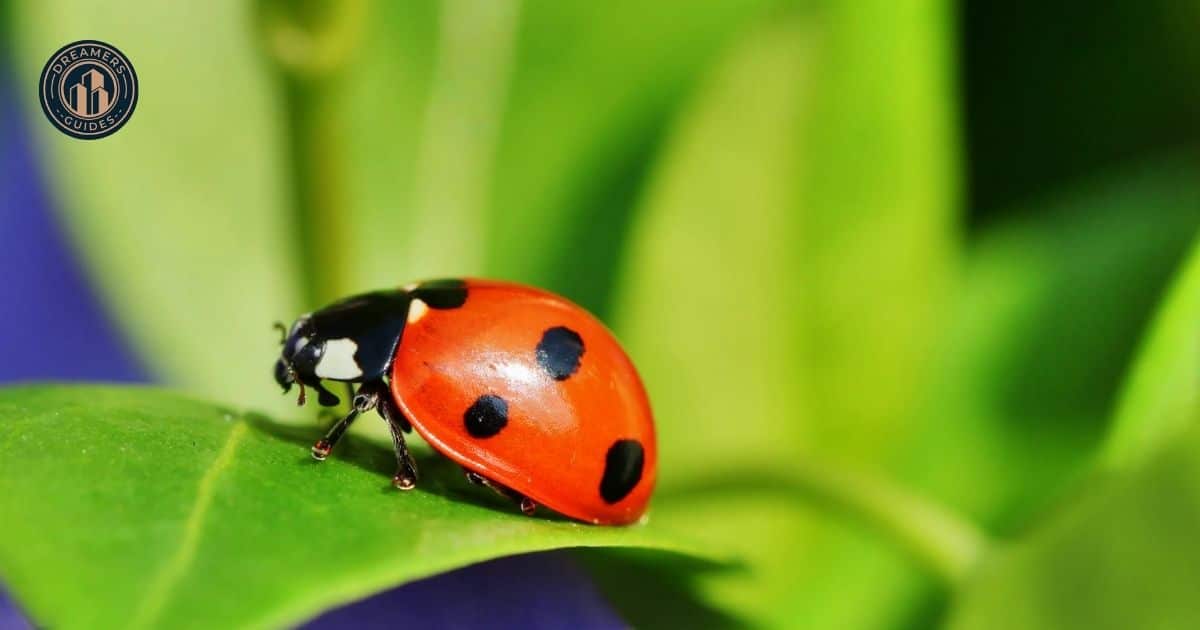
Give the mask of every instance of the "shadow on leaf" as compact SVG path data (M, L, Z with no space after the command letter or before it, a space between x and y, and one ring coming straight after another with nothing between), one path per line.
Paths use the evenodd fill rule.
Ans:
M413 444L410 436L410 449L418 467L419 480L414 492L423 492L508 514L520 511L511 501L484 488L475 486L466 481L461 467L422 444ZM389 495L399 493L390 482L397 463L392 448L355 435L346 435L330 455L330 459L347 463L380 476L383 483L380 493ZM310 448L323 432L315 426L283 425L262 414L248 413L242 416L253 429L276 438L297 445L297 464L305 466L322 465L310 456ZM542 507L534 517L554 521L571 520Z

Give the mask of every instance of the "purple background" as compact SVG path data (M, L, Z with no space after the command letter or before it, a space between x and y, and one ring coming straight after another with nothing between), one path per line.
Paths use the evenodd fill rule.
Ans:
M73 380L145 382L152 378L121 337L120 331L105 311L55 218L53 199L40 172L37 155L31 139L30 125L47 124L39 112L19 111L13 91L16 86L0 62L0 269L6 270L5 300L0 312L0 384L33 380ZM499 559L418 582L325 613L307 624L307 628L389 627L412 621L428 627L615 628L625 625L566 552L553 552ZM0 628L27 628L28 623L14 604L0 590ZM269 373L264 372L264 386L271 386Z

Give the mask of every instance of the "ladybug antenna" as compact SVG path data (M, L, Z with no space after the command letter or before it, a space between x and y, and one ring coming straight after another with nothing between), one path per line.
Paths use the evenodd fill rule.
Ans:
M280 345L283 345L286 341L287 333L287 329L283 322L277 321L273 323L273 328L280 331L281 336L280 341Z

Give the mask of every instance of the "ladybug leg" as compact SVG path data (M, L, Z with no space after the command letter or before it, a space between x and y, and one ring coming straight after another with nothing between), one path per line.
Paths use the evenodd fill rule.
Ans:
M343 418L332 426L323 438L319 440L311 449L313 458L319 461L324 461L334 447L340 440L350 426L360 414L375 408L379 397L375 391L364 386L359 388L358 393L352 396L352 408Z
M397 461L397 470L393 477L393 487L402 490L410 490L415 487L417 478L417 471L415 463L407 448L402 430L397 423L389 422L388 426L392 437Z
M406 434L412 432L412 426L410 422L398 408L387 390L386 385L381 385L383 390L380 396L380 400L377 411L381 417L390 424L395 424Z
M324 461L328 456L331 451L360 413L358 409L354 408L345 416L331 427L324 437L316 442L311 449L312 457L318 461Z
M537 504L531 499L507 487L494 482L473 471L464 468L464 472L467 480L474 485L482 485L487 487L499 495L504 497L512 501L518 506L522 513L528 516L532 516L536 510Z
M418 475L416 464L409 451L403 433L411 430L411 425L385 391L378 398L377 412L387 422L393 442L397 463L397 470L393 478L393 486L401 490L409 490L414 489Z

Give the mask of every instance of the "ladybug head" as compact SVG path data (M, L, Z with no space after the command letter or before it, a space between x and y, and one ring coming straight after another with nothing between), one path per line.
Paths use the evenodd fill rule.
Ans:
M326 346L326 341L317 335L312 319L308 316L302 316L289 329L285 329L281 323L276 323L276 328L283 332L281 357L275 362L274 371L275 379L286 394L294 384L299 385L300 392L297 402L299 406L306 403L305 385L312 387L319 392L318 402L323 406L336 406L340 402L337 396L325 389L318 374Z

